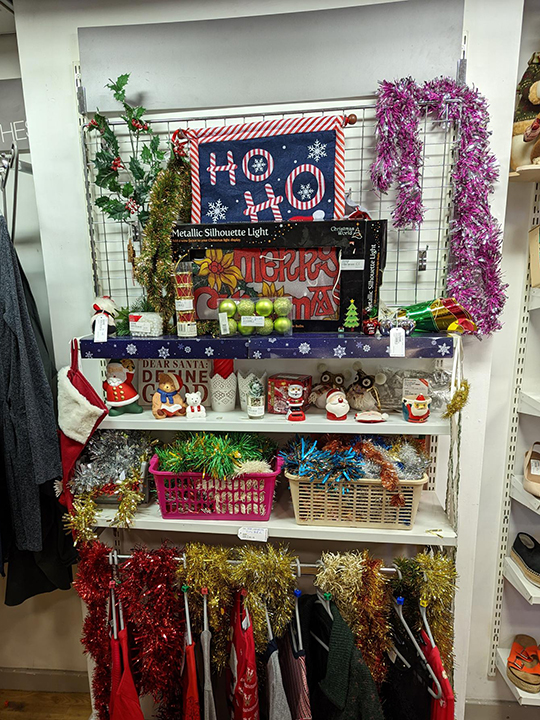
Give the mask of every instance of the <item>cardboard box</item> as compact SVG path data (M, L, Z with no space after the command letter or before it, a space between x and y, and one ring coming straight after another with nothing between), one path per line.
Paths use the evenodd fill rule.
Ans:
M312 382L312 377L308 375L299 375L295 374L279 373L269 377L268 382L268 412L276 414L286 414L288 410L288 386L293 383L302 385L304 389L303 398L304 396L304 403L303 408L305 412L309 406L308 398L311 392Z
M530 267L530 275L531 287L535 288L540 287L540 226L534 226L529 232L529 245Z

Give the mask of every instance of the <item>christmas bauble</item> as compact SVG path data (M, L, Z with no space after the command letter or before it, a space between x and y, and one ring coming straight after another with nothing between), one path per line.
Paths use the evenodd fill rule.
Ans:
M230 335L235 335L238 330L238 325L236 321L232 318L228 318L228 322L229 332Z
M274 304L270 299L266 298L262 298L257 301L255 306L255 310L258 315L266 318L271 315L274 309Z
M255 306L252 300L246 299L242 299L238 304L236 308L240 316L253 315L255 310Z
M287 317L277 317L273 324L275 331L281 334L286 334L290 332L292 328L292 324L291 320Z
M282 297L278 298L274 301L274 312L279 316L283 317L289 315L292 309L292 303L289 297Z
M247 336L251 335L254 331L254 327L252 326L244 326L240 324L238 324L238 330L241 335Z
M264 326L260 327L257 328L257 333L261 335L267 335L271 334L274 328L274 323L271 318L266 317L264 321Z
M223 299L220 303L218 309L218 313L225 312L228 318L232 318L236 312L236 303L231 299Z

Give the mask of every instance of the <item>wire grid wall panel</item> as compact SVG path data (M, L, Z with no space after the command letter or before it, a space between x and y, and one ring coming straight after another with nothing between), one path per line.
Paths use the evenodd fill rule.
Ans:
M260 108L245 108L208 111L195 117L191 114L155 115L148 118L155 133L159 135L164 149L175 129L189 127L195 128L261 121L275 118L354 113L358 118L356 124L345 127L345 186L352 203L362 205L374 219L388 219L388 252L381 297L388 306L406 305L440 296L445 289L448 239L452 197L451 174L454 150L458 130L447 120L435 123L428 117L421 123L420 136L423 143L422 192L426 213L421 229L399 231L392 227L391 214L395 201L395 192L381 197L373 190L370 177L370 168L375 156L375 97L366 99L314 106L308 104L271 107L272 111ZM96 197L105 192L95 185L93 160L100 147L99 133L83 132L87 196L96 293L112 296L118 305L126 305L141 296L141 290L135 281L127 257L127 245L132 232L130 225L109 220L94 204ZM132 152L130 137L123 121L111 118L111 123L118 137L122 156L126 159ZM423 267L420 258L424 250L426 255ZM141 247L135 242L135 251Z

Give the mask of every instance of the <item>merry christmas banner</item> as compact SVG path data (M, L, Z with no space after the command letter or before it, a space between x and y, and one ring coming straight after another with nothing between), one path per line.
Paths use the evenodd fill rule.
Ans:
M320 116L303 118L278 119L257 123L183 130L190 143L190 157L192 172L192 223L265 222L304 219L328 220L342 218L345 210L344 147L344 116Z

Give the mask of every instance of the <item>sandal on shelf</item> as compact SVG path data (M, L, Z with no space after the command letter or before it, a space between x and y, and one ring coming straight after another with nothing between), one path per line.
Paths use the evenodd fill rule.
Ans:
M529 581L535 585L540 587L540 545L534 537L524 532L519 532L515 539L510 553L510 557L518 566Z
M540 452L534 448L540 447L540 442L535 442L525 455L524 470L524 475L523 486L525 490L536 497L540 497Z
M520 634L515 637L507 663L507 675L510 681L520 689L526 692L533 693L540 693L540 653L535 640L530 636Z

